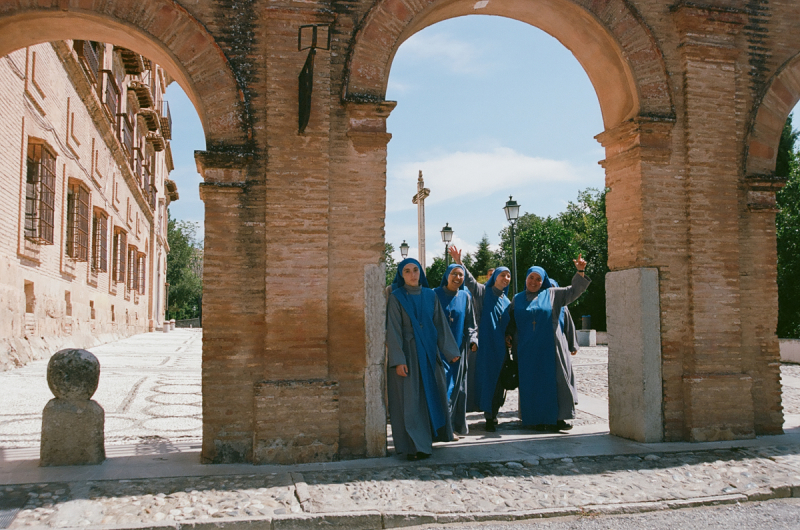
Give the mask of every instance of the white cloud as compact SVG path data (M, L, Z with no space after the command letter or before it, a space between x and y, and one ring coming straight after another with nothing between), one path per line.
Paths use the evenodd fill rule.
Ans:
M387 190L390 194L411 197L416 193L416 178L419 170L423 171L425 186L432 191L425 204L436 204L462 197L475 197L492 194L496 191L502 190L528 188L539 185L558 183L574 183L585 180L587 171L573 165L567 161L555 160L525 155L504 146L483 152L457 152L444 154L427 159L402 164L389 169ZM416 207L410 201L389 201L388 211L400 211Z
M447 33L442 32L422 31L413 35L401 45L398 51L398 55L402 54L404 58L413 61L428 61L444 67L454 73L468 74L485 73L491 65L483 60L484 52L469 41L459 39Z

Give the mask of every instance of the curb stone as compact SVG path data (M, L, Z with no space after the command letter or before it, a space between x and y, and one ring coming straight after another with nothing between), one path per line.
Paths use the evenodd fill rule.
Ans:
M679 509L706 506L711 506L794 497L800 497L800 486L785 485L747 494L734 494L661 501L597 505L589 505L582 507L549 508L517 512L474 512L435 514L427 512L385 512L373 511L312 514L290 514L260 518L237 519L222 521L198 521L194 522L115 526L111 525L97 525L82 527L82 530L303 530L316 528L354 530L378 530L436 524L469 523L495 521L512 521L586 515L605 515L647 513L669 509ZM52 530L51 527L25 527L29 530Z

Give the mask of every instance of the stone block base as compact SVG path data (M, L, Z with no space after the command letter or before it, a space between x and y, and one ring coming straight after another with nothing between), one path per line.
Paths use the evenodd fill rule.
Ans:
M577 330L578 345L582 347L593 347L597 346L597 335L596 330Z
M77 403L63 399L55 398L49 401L43 410L40 455L40 466L55 466L100 464L105 460L104 439L104 410L97 402L90 400Z
M611 434L643 442L663 442L662 384L658 270L651 268L639 268L613 272L606 274L607 314L609 359L608 369L609 387L609 420Z
M800 363L800 340L796 339L780 339L780 360L783 362Z
M287 464L336 460L339 448L339 418L338 383L334 381L318 380L292 380L288 381L263 381L255 384L254 400L255 422L253 461L257 464Z
M741 374L709 374L683 377L688 433L688 440L698 442L755 438L753 399L752 401L752 377Z

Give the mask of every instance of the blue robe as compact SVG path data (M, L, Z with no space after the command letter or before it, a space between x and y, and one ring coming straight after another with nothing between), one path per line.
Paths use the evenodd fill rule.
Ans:
M522 292L515 296L512 305L513 321L509 329L515 336L515 347L519 370L519 396L520 416L524 425L555 425L557 421L574 418L574 405L577 400L568 345L564 332L564 313L561 309L579 297L589 285L590 280L577 274L573 278L571 286L564 288L550 286L546 273L540 268L528 272L538 272L543 278L542 289L537 293Z
M506 357L505 331L510 318L509 308L510 302L507 296L507 287L498 294L494 284L497 276L508 268L501 267L496 270L483 291L483 296L480 320L478 330L479 343L477 355L476 388L479 408L486 413L493 414L492 402L502 366Z
M468 360L471 344L478 344L477 332L472 301L472 297L463 285L456 293L446 288L449 276L453 269L463 266L453 264L447 270L442 280L441 285L434 290L441 304L454 339L459 348L461 359L455 363L449 363L444 359L444 366L450 415L454 431L463 434L467 434L466 410L468 389L467 382Z

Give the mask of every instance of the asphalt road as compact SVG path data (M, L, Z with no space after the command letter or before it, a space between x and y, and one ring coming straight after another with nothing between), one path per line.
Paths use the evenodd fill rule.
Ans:
M791 498L740 504L664 511L626 515L574 517L545 520L534 520L509 523L480 523L426 526L431 529L464 530L559 530L749 530L795 530L800 528L800 499Z

